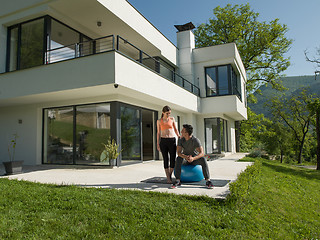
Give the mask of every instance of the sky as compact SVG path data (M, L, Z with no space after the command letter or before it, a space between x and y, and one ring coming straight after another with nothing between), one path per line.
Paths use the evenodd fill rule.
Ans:
M128 0L132 5L176 46L176 29L173 25L181 25L191 21L196 27L214 17L213 10L216 6L224 7L229 3L233 5L237 5L249 3L254 12L259 13L258 21L270 21L278 18L280 23L287 25L288 30L286 37L294 40L287 54L290 58L291 66L283 73L287 76L291 76L314 75L316 70L320 70L316 65L306 61L304 51L309 52L309 58L316 57L316 48L320 48L320 30L319 26L320 18L320 0L227 0L160 0Z

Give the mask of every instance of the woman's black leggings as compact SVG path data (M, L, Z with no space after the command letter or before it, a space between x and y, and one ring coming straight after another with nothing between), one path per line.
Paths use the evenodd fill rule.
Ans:
M176 139L174 138L161 138L160 143L160 148L164 161L164 167L165 169L169 168L169 155L170 157L170 168L174 168L175 167L176 149Z

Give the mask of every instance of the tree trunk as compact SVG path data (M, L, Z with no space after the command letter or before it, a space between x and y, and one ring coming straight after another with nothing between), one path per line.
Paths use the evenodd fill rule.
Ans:
M236 152L240 152L240 133L241 125L239 121L235 121L235 130L236 146Z
M301 164L302 162L302 155L303 147L303 143L301 143L300 146L298 157L298 164Z
M320 111L317 111L316 114L316 127L317 143L317 170L320 170Z

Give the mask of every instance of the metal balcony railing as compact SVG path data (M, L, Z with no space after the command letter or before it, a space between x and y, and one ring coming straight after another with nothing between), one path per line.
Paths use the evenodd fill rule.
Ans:
M62 61L96 54L116 50L126 56L136 61L150 69L158 73L165 78L173 82L187 90L195 95L200 96L200 89L196 86L170 69L159 61L153 57L144 52L140 49L135 46L125 39L119 36L110 35L108 36L99 38L79 43L76 43L52 49L47 51L45 55L45 64L49 64Z

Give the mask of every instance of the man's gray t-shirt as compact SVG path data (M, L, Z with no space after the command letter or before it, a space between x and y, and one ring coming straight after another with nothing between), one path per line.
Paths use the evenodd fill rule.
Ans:
M201 147L201 144L199 139L193 136L191 136L191 137L188 141L184 138L179 138L178 142L178 146L182 147L182 153L186 155L190 155L195 156L199 154L196 150L197 148Z

